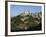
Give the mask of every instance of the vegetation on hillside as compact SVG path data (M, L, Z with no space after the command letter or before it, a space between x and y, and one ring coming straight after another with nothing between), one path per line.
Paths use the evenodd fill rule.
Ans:
M42 25L41 21L42 17L41 19L42 13L40 11L39 13L34 14L30 15L30 14L25 15L24 13L25 16L21 16L21 13L20 15L12 17L11 18L11 32L20 31L30 31L41 30L41 23ZM23 15L23 12L22 14Z

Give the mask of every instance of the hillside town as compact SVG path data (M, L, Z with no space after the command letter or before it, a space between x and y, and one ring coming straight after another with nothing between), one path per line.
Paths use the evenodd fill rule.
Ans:
M11 28L12 26L11 31L22 31L35 30L41 30L41 25L42 21L41 23L42 19L41 21L42 17L42 13L40 12L33 13L29 11L22 11L24 12L19 15L11 19Z

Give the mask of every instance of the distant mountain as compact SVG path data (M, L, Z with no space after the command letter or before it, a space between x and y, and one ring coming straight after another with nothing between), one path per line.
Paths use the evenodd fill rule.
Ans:
M41 23L42 19L41 21L42 17L42 12L35 13L31 13L31 12L26 11L17 16L13 17L11 17L11 31L26 31L30 30L28 31L37 30L41 30Z

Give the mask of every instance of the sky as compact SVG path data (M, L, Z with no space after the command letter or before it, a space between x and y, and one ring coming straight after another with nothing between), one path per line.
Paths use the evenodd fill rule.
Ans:
M16 16L22 13L22 12L27 10L28 11L29 11L33 13L37 12L41 12L42 10L41 6L37 6L27 5L10 5L10 12L12 17L15 16Z

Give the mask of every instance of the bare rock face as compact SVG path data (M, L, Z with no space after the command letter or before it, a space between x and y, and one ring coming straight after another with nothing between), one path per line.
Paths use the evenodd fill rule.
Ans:
M11 28L12 26L11 30L14 31L18 31L29 30L33 30L41 29L41 25L42 13L41 12L37 13L33 13L26 11L24 12L19 15L15 17L11 18ZM36 29L36 28L37 28L38 29Z

